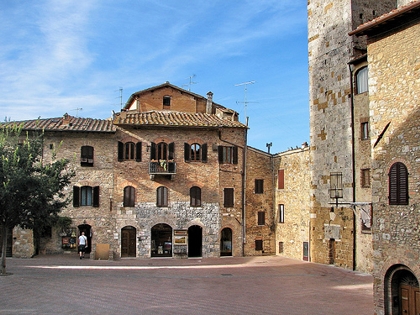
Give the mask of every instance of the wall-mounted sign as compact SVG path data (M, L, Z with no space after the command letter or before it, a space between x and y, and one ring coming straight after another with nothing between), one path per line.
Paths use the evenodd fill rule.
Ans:
M187 242L188 236L188 231L186 230L174 230L174 245L186 245L189 243Z

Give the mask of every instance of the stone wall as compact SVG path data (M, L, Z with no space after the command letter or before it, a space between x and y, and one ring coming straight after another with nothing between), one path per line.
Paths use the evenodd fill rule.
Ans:
M378 15L389 11L389 7L393 1L369 1L359 0L315 1L308 1L308 33L310 116L311 188L311 236L312 244L311 253L312 261L323 263L330 263L347 268L355 268L353 249L357 241L354 236L355 232L353 210L348 203L353 201L352 147L351 92L349 62L353 55L358 55L365 47L363 41L359 42L348 36L349 32L358 25L368 20L373 14ZM330 173L337 172L342 174L342 181L343 197L338 200L341 204L333 208L335 215L334 220L330 220L330 212L336 199L330 198L329 192L331 181Z
M418 280L420 276L420 271L418 265L420 248L418 240L418 224L420 220L420 197L419 193L420 187L419 131L420 111L419 105L420 93L420 61L416 47L420 46L420 23L415 24L407 24L404 29L394 29L392 33L384 33L370 42L368 49L370 72L369 80L372 134L372 146L378 139L379 135L383 135L379 141L373 149L373 180L374 222L373 227L374 243L374 298L376 314L385 314L392 302L392 296L385 296L383 292L389 292L389 286L386 282L389 271L396 266L404 266L412 271ZM388 198L388 175L391 165L396 162L403 162L408 169L409 205L389 205ZM388 129L384 132L385 126L390 123Z
M304 256L303 248L305 242L309 250L310 236L309 232L310 226L310 218L309 214L310 204L310 155L308 146L305 146L301 149L297 149L281 153L274 156L275 173L279 170L284 170L284 188L280 189L275 184L275 206L276 212L275 216L276 228L277 254L300 260L310 260L309 252ZM284 205L284 221L280 217L280 205Z

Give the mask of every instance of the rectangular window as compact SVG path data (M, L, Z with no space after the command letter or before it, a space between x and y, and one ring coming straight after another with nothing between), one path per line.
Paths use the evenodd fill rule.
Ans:
M284 204L280 204L278 205L279 219L279 223L284 223Z
M369 188L370 186L370 169L362 169L361 172L361 187L365 188Z
M362 67L356 74L356 80L357 92L358 94L363 93L368 91L368 67Z
M263 249L263 240L255 240L255 250L260 251L264 250Z
M368 140L369 138L369 122L367 121L365 122L361 122L361 139L364 140Z
M224 207L233 207L234 205L234 189L232 188L224 188Z
M262 194L263 192L263 184L264 180L260 179L255 179L255 193L258 194Z
M284 251L284 242L279 242L278 245L279 254L283 253Z
M74 186L73 189L73 207L88 206L99 207L99 186L92 187L88 186L84 186L82 187L78 186Z
M91 146L82 146L81 149L81 166L88 167L92 167L93 165L94 152L94 148Z
M258 225L260 226L265 225L265 213L266 212L260 211L258 213Z
M238 164L238 147L234 146L219 146L218 149L218 155L219 163L226 164Z
M278 189L284 189L284 169L280 169L282 170L278 170Z
M157 206L160 207L167 207L168 205L168 190L166 187L162 186L161 186L157 188Z
M171 103L171 97L169 96L164 96L163 99L163 107L164 109L168 109L170 107Z
M329 188L330 198L336 199L339 198L343 198L343 194L342 177L342 173L340 172L333 172L331 173L330 174L330 190Z

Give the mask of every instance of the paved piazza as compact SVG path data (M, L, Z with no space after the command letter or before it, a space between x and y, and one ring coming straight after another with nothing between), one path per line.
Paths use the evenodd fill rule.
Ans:
M7 258L7 271L12 275L0 276L0 314L185 314L312 314L369 315L373 314L372 276L334 267L293 260L276 256L235 258L183 259L124 259L117 261L81 260L74 254L38 256L31 259Z

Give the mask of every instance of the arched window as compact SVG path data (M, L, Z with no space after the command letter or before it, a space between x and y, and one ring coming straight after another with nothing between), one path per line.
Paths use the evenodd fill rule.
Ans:
M408 205L408 173L407 168L402 162L397 162L392 165L390 169L389 176L389 205Z
M207 162L207 145L208 144L204 143L201 145L197 143L190 144L186 143L184 143L184 157L186 162L192 162L196 161Z
M362 67L356 74L356 80L357 94L363 93L368 91L368 67Z
M141 160L142 146L142 142L139 142L135 143L130 141L125 143L119 141L118 144L118 161L130 160L134 160L134 159L138 162L142 161Z
M201 205L201 188L196 186L194 186L190 188L190 206L195 207L200 207Z
M126 207L134 207L135 203L135 188L131 186L126 186L124 189L124 197L123 206Z
M157 206L160 207L167 207L168 205L168 190L166 187L162 186L161 186L157 188Z

